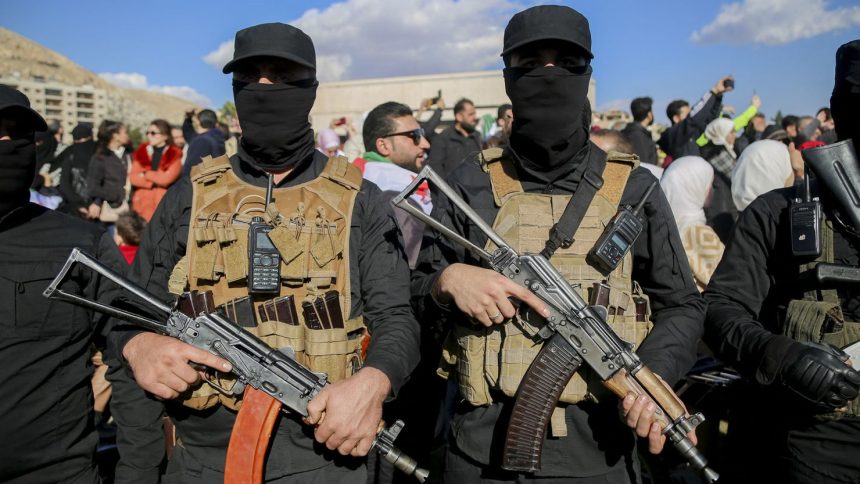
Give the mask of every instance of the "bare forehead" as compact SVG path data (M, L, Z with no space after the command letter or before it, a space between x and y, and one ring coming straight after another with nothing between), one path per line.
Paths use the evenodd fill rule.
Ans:
M415 129L419 128L419 124L412 114L408 116L402 116L394 118L393 119L397 131L406 131Z

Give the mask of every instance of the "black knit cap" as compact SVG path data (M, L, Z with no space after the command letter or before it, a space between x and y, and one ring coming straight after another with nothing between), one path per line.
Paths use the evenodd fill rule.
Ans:
M44 119L35 110L31 109L29 100L26 95L11 87L0 84L0 111L5 116L14 117L15 120L28 122L27 127L32 128L33 131L46 131L48 127Z
M316 59L314 45L309 36L299 29L290 25L281 23L268 23L254 26L238 31L235 37L233 59L224 66L223 73L232 73L237 63L248 58L263 56L274 57L291 61L316 70Z
M591 51L591 36L588 21L583 15L570 7L553 5L531 7L514 15L509 22L505 30L502 56L508 55L513 50L529 43L541 40L559 40L569 42L583 49L590 59L594 57Z

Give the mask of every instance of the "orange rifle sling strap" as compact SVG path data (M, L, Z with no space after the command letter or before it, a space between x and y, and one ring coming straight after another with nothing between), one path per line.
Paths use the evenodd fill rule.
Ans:
M275 424L279 416L282 403L265 393L248 386L245 390L242 404L233 427L226 457L224 484L262 484L265 467L265 459Z

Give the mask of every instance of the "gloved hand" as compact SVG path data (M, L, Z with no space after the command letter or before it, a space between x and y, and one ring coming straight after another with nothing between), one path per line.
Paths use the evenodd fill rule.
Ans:
M782 383L804 398L826 411L831 411L843 407L850 401L857 397L860 389L860 374L846 363L848 355L833 346L813 343L794 343L787 356L788 360L782 371Z

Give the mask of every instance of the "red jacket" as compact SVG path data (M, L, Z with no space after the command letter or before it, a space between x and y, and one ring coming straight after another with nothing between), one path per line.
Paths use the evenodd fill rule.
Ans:
M135 189L132 199L132 208L146 220L150 220L158 204L166 192L167 188L180 177L182 152L179 148L173 145L166 145L162 154L157 170L152 170L151 151L147 143L142 143L133 154L133 161L130 175L130 182Z

